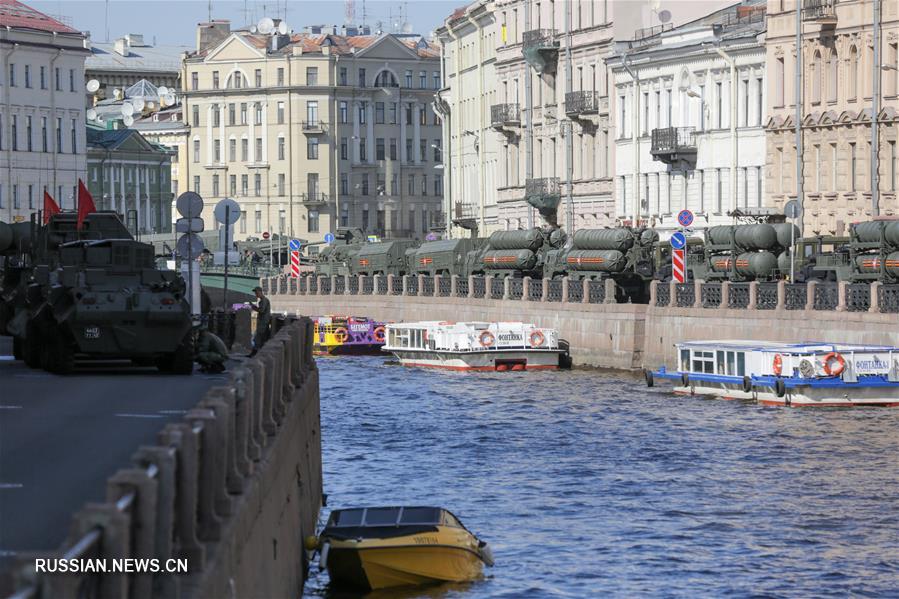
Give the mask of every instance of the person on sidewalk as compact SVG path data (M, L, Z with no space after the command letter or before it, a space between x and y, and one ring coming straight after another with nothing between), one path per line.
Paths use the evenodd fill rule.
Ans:
M271 306L270 301L263 293L262 287L254 287L254 292L258 301L256 305L251 305L251 309L257 313L256 329L254 339L254 346L252 351L248 357L254 357L259 350L264 344L268 340L271 321Z
M204 326L201 330L198 337L196 362L200 364L200 368L202 372L218 374L224 372L226 368L225 364L228 358L228 351L227 347L223 341Z

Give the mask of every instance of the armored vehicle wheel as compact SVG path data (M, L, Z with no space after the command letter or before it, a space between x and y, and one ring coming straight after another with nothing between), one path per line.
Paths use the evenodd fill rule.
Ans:
M187 375L192 374L195 354L195 346L193 333L189 332L182 341L174 353L158 358L157 365L160 371L175 374Z
M74 369L74 347L62 332L57 332L48 340L47 363L46 369L54 373L62 375L70 374Z

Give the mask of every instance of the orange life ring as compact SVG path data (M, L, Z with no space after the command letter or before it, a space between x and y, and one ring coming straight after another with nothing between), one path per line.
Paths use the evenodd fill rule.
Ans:
M383 342L385 339L385 327L379 326L374 329L373 334L375 341L379 342Z
M485 330L480 334L479 339L480 344L484 347L488 348L493 346L495 342L495 338L493 334L489 331Z
M543 333L538 330L534 330L531 334L529 339L531 346L535 348L543 346L545 341L545 337Z
M342 327L335 329L334 334L336 340L340 343L344 343L348 338L348 332L346 328Z
M841 354L837 352L830 352L824 357L823 364L824 372L829 376L839 376L845 369L845 360ZM832 361L836 362L835 366L831 365Z
M773 371L776 376L780 376L782 373L783 364L782 366L782 356L779 354L775 354L773 361Z

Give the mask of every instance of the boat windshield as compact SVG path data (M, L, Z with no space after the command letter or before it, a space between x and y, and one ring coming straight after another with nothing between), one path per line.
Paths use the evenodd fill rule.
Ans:
M330 528L395 526L406 525L439 525L443 524L462 527L457 519L446 511L446 515L450 517L449 522L444 515L444 509L431 507L385 507L383 508L366 508L339 510L333 511L326 526Z

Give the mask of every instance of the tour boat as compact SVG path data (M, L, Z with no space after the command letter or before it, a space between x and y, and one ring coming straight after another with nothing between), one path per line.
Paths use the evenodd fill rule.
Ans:
M401 586L473 581L482 576L484 564L493 566L493 558L489 546L474 535L449 511L438 507L369 507L334 510L320 535L306 540L306 549L319 551L319 569L327 569L332 585L367 591Z
M730 399L750 399L766 405L811 406L899 406L899 348L890 346L814 343L795 344L738 340L684 342L675 344L678 363L676 370L669 370L664 366L655 371L645 370L646 385L653 386L655 379L674 380L674 393L718 396Z
M381 348L384 344L386 333L385 323L362 317L329 315L314 317L314 354L319 355L352 355L379 354Z
M382 351L392 352L403 365L458 370L495 371L517 371L543 369L555 369L567 360L567 342L560 340L556 330L519 322L445 322L428 321L422 322L391 324L387 325L387 341Z

